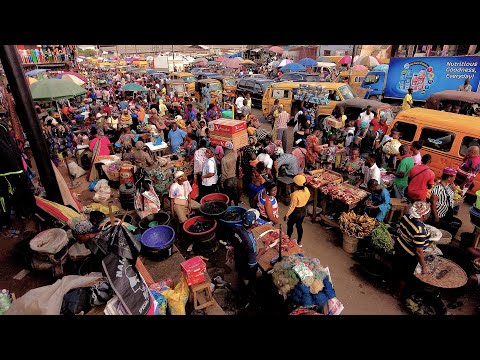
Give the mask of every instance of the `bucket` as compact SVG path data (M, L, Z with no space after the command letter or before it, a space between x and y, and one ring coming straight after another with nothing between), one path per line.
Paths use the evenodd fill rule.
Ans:
M214 193L206 195L200 199L200 204L204 204L205 202L212 201L219 201L229 204L230 200L228 196L226 194L220 193Z
M193 248L196 253L207 255L213 253L217 248L218 244L215 231L217 227L217 222L213 219L201 216L196 216L187 220L183 225L183 230L188 238L193 242ZM209 223L213 225L209 230L203 232L197 233L191 232L187 229L192 225L194 225L198 221Z
M239 206L229 206L226 211L218 220L221 226L224 230L229 230L234 228L235 226L242 225L242 220L243 214L248 210L244 208ZM224 218L227 213L231 212L233 211L240 212L242 216L241 216L239 220L232 221L226 220Z
M153 227L160 225L168 225L170 221L170 215L164 212L157 212L159 213L151 214L143 218L139 223L139 228L143 230L147 230Z
M357 250L359 238L352 237L344 233L343 236L343 250L348 253L352 254L356 252Z
M199 209L200 213L205 216L210 217L218 218L222 216L226 211L228 207L229 206L225 203L221 201L215 201L217 200L213 201L209 201L201 205ZM207 208L213 204L217 205L218 211L216 212L212 212Z
M130 183L134 184L134 169L133 165L122 165L120 168L119 178L120 184Z
M142 248L144 252L157 260L161 260L170 257L172 254L173 243L175 238L175 231L171 227L164 225L160 225L149 229L145 231L141 237Z
M477 190L475 194L477 197L476 201L475 206L477 209L480 209L480 190Z
M477 206L472 206L470 209L469 214L470 212L470 219L473 225L474 224L476 226L480 226L480 208L475 207Z

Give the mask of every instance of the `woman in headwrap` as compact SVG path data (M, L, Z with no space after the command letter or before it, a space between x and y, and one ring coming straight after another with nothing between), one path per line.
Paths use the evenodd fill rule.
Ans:
M133 123L132 117L128 109L124 109L120 118L120 122L122 127L126 125L132 125Z
M141 167L144 168L151 167L155 162L148 153L143 150L145 145L144 145L143 141L137 141L135 145L135 148L133 152L136 165Z
M400 222L397 239L394 248L395 253L393 263L393 273L395 282L398 287L398 291L396 295L401 298L404 297L405 287L412 280L417 263L420 263L422 270L422 274L426 274L427 272L424 250L429 244L430 232L424 223L430 214L430 203L420 201L416 201L411 207L408 215L404 215Z

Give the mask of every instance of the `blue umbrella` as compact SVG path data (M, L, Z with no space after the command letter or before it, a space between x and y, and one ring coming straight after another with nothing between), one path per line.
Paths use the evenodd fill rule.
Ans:
M298 61L298 63L306 67L317 66L317 61L311 58L305 57L307 58L302 58L302 59Z
M389 65L387 64L381 64L376 66L371 70L376 71L388 71L389 67Z
M48 71L45 69L34 69L36 70L32 70L25 73L26 76L35 76L39 74Z
M282 71L306 71L306 67L298 63L290 63L279 69Z

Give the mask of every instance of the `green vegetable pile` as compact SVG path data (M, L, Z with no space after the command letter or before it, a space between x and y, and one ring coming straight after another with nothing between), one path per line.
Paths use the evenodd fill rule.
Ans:
M377 248L384 251L384 252L388 253L393 250L394 242L391 235L388 231L387 225L382 222L373 230L371 237L371 243Z

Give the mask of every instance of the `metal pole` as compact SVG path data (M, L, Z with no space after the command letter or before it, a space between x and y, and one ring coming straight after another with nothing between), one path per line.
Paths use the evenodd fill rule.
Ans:
M351 84L352 70L354 60L356 49L356 45L353 45L353 48L352 53L350 66L349 73L348 83Z
M19 118L23 128L27 135L42 183L46 191L47 199L51 201L63 204L61 195L49 155L49 151L46 143L36 114L32 97L25 78L16 47L13 45L0 45L0 58L8 81L14 97Z

